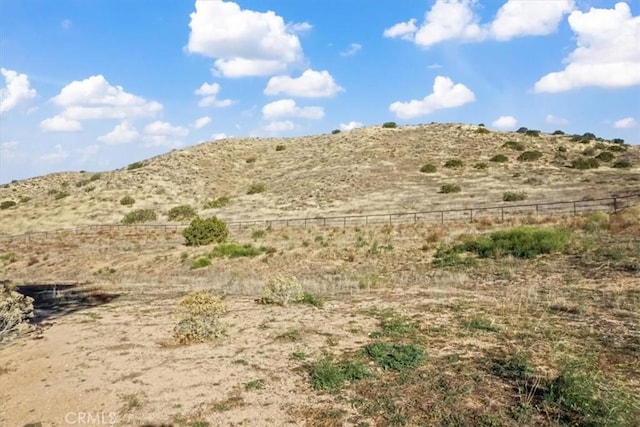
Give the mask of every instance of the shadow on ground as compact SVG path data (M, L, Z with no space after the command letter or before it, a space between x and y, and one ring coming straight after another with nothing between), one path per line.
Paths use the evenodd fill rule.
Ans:
M99 290L81 286L80 284L24 284L16 287L16 290L23 295L33 298L34 316L31 323L39 323L48 320L52 320L56 318L82 310L106 304L118 298L121 294L109 293Z

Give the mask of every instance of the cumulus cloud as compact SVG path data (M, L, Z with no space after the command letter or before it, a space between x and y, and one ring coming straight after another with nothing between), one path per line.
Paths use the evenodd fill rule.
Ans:
M538 0L534 1L508 0L498 11L495 19L490 25L490 32L492 37L500 41L505 41L516 37L528 35L538 36L551 34L556 31L564 15L570 12L574 9L575 4L574 0Z
M73 81L63 88L59 94L50 100L64 110L59 115L43 121L40 125L52 131L56 130L60 131L77 130L81 128L79 122L86 120L115 119L128 120L139 117L153 117L160 113L163 107L159 102L149 101L141 97L128 93L120 86L113 86L101 75L96 75L80 81Z
M340 53L341 56L345 57L354 55L362 49L362 45L358 43L351 43L350 47L346 50Z
M563 16L574 8L574 0L539 0L533 1L509 0L499 9L494 21L482 24L480 17L474 10L477 0L436 0L430 10L426 12L423 23L417 27L415 18L394 25L384 31L383 36L390 38L400 38L410 41L423 48L428 48L436 44L450 40L455 40L465 42L477 42L489 39L504 41L517 37L536 35L546 35L555 32Z
M282 99L265 105L262 109L263 118L267 120L272 120L285 117L296 117L317 120L322 119L325 113L323 108L315 106L303 107L299 107L293 99Z
M357 128L361 127L364 125L360 122L355 121L351 121L348 123L340 123L339 128L344 131L348 131Z
M170 123L161 121L155 121L145 126L144 133L148 135L162 135L183 137L188 135L189 131L187 128L178 126L171 125Z
M139 138L140 135L133 125L126 121L124 121L114 127L112 131L102 136L98 137L98 140L108 145L114 145L131 143L132 142Z
M214 63L214 71L226 77L266 76L284 72L290 65L300 63L304 57L297 33L308 30L312 27L306 23L285 24L283 18L271 11L261 12L243 9L235 2L223 1L195 0L195 10L190 16L190 37L186 48L189 53L195 53L216 59Z
M46 154L39 157L39 160L46 162L50 162L52 163L59 162L65 160L69 156L68 152L64 151L61 145L57 144L55 147L55 151L51 153Z
M492 122L492 126L495 128L505 130L513 129L515 128L517 124L517 120L515 117L511 116L502 116Z
M623 129L627 129L634 128L638 126L638 123L635 118L631 117L628 117L614 122L614 128Z
M577 47L564 61L567 65L563 71L548 73L534 84L534 92L558 93L582 87L593 86L610 88L619 87L626 87L640 84L640 16L632 16L630 8L627 4L620 2L612 9L591 8L588 12L573 11L567 20L577 39Z
M80 154L79 162L81 163L85 163L99 152L99 146L95 144L93 144L88 146L81 148L77 150L77 153Z
M31 88L27 74L20 74L16 71L3 68L0 68L0 73L4 78L5 82L5 86L0 89L0 114L11 110L19 105L28 101L36 96L36 90Z
M233 101L229 99L219 100L217 98L219 91L220 93L221 88L219 84L214 82L210 84L205 82L199 87L201 88L196 89L194 93L202 97L198 104L201 107L213 106L218 107L226 107L232 105Z
M219 140L228 138L228 136L224 133L215 133L210 137L214 140Z
M398 118L408 119L429 114L437 110L458 107L475 101L475 96L473 92L464 85L460 83L454 84L450 78L442 76L437 76L434 81L433 88L433 92L421 100L412 100L408 102L395 102L390 105L389 110L395 114Z
M6 161L18 162L22 161L26 159L26 154L20 151L19 146L20 144L16 141L8 141L0 144L0 158Z
M274 121L267 124L264 128L267 131L275 133L289 131L295 129L295 124L291 121L288 120L284 121Z
M328 71L315 71L311 69L306 69L299 78L294 78L287 76L275 76L270 79L264 91L265 95L275 95L282 94L291 96L312 98L331 97L344 90L344 89L335 83L334 79Z
M70 119L63 116L58 115L53 117L45 119L41 121L40 126L43 131L52 132L73 132L82 130L82 126L80 122L76 120Z
M212 119L208 116L204 116L195 120L194 124L193 122L193 126L197 129L201 129L203 128L212 122Z
M569 124L569 120L559 117L557 117L551 114L548 114L545 118L545 122L549 124L560 125L565 125Z

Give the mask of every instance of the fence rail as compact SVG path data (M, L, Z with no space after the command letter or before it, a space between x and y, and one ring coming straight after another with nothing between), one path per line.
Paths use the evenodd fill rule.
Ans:
M640 204L640 193L627 195L589 200L568 201L492 206L480 206L465 208L425 211L315 217L225 221L230 229L240 230L253 227L270 228L303 227L338 227L426 223L471 222L485 219L502 221L525 216L545 216L578 215L594 212L614 212ZM58 230L26 233L15 235L0 235L0 242L40 239L64 233L80 233L84 231L121 230L136 231L153 229L161 232L176 231L186 228L187 224L96 224Z

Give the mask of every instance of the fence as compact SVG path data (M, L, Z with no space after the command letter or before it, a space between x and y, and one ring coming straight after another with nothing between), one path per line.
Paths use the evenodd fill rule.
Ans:
M640 203L640 193L630 195L588 200L493 206L486 207L480 206L466 208L426 211L376 214L345 215L324 217L225 221L230 229L263 228L310 227L337 227L426 223L467 222L479 221L484 219L504 221L509 219L526 216L543 216L576 215L594 212L614 212ZM135 225L113 224L99 224L52 231L0 236L0 241L28 240L45 238L62 233L78 233L86 231L96 231L122 229L130 231L153 230L164 232L181 230L188 226L183 224L139 224Z

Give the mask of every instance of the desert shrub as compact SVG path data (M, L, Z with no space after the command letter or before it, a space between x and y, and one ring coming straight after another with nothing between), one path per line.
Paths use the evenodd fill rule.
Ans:
M619 144L621 145L625 143L624 139L620 138L614 138L614 139L610 141L615 144Z
M364 351L366 355L376 362L379 366L385 370L404 371L415 368L420 365L425 357L425 353L419 346L412 344L408 345L398 344L392 344L384 342L375 342L365 346Z
M127 167L127 170L133 170L141 168L144 166L144 163L140 161L129 164Z
M501 255L510 255L521 258L533 258L541 254L546 254L560 251L564 249L569 243L570 234L569 230L559 229L528 227L517 227L512 229L503 231L499 231L492 233L488 236L482 236L476 239L456 246L455 250L462 251L472 252L483 258Z
M503 195L503 201L507 202L520 201L525 200L527 197L526 193L522 192L505 192Z
M596 159L603 162L609 162L615 159L615 155L608 151L603 151L596 156Z
M318 308L322 308L324 305L324 300L325 299L320 296L306 292L304 292L301 300L300 303L303 304L311 305Z
M17 291L14 285L7 281L0 281L0 342L7 338L13 332L18 329L32 318L34 314L33 299L23 295Z
M61 191L59 191L55 194L54 199L56 200L60 200L69 196L70 194L67 192Z
M258 229L253 231L251 237L254 240L260 239L265 237L266 235L266 231L262 229Z
M154 221L158 218L156 212L150 209L138 209L133 211L126 214L121 221L124 224L132 224L146 222L150 221Z
M611 145L607 147L607 150L613 152L625 152L627 149L627 147L623 145Z
M561 130L556 130L551 134L554 135L561 135L559 136L565 135L565 132Z
M585 156L593 156L596 152L596 151L595 147L589 147L584 150L583 149L582 155Z
M0 203L0 210L3 210L8 209L17 205L17 204L15 201L11 200L5 200Z
M511 140L504 143L502 147L512 149L516 151L523 151L525 150L525 146L521 143L516 141Z
M19 197L19 203L26 203L30 201L31 201L31 197L27 196L23 196Z
M304 297L304 293L300 282L294 277L290 277L281 275L277 275L269 280L264 286L261 301L268 304L275 304L285 306L290 303L294 303L302 301Z
M192 261L191 268L191 269L195 270L196 269L204 268L211 265L211 261L209 258L205 257L200 257Z
M194 208L189 205L180 205L172 208L168 211L167 216L170 221L179 221L188 220L198 215Z
M434 173L437 171L437 167L435 165L431 164L425 164L420 168L420 172L425 173Z
M135 199L132 197L127 195L127 196L122 197L120 200L120 204L126 206L130 206L134 204L135 203Z
M518 133L525 134L528 130L528 128L524 127L520 127L516 132Z
M89 181L93 182L99 180L101 178L101 174L98 173L93 173L89 179Z
M311 364L308 369L312 388L319 391L327 390L330 391L338 391L345 381L353 382L374 376L367 367L366 364L360 361L335 361L330 358L326 357Z
M535 161L541 158L543 154L539 151L535 150L533 151L526 151L521 154L517 159L520 161Z
M286 146L282 144L278 144L275 149L275 151L284 151L286 148Z
M396 128L397 126L396 122L386 122L381 126L384 128Z
M241 245L237 243L229 242L231 243L222 243L214 248L210 255L213 257L225 257L229 258L250 257L254 257L266 252L270 249L264 246L256 247L250 244Z
M596 363L586 358L580 359L569 359L562 362L558 376L552 381L544 397L546 403L555 406L563 413L561 418L570 419L572 425L597 426L627 426L636 425L638 413L638 398L623 387L611 381L607 380L598 368Z
M598 168L600 166L598 161L594 158L586 158L582 157L572 161L571 166L572 168L582 170Z
M257 194L262 193L266 191L266 185L263 183L254 183L252 184L251 184L247 192L248 195Z
M77 182L76 182L75 186L79 188L84 186L90 183L91 181L88 179L84 179L86 180L81 180Z
M565 153L567 152L567 148L563 146L561 146L557 148L557 151L561 153Z
M482 126L481 126L477 128L476 127L475 133L482 134L486 134L490 133L490 130L489 130Z
M461 187L457 184L445 184L441 186L440 193L446 194L451 193L457 193L461 191Z
M223 336L225 329L220 320L220 319L226 312L226 306L222 297L210 291L205 290L203 291L193 292L182 299L177 308L177 314L179 319L178 323L174 329L174 336L179 343L184 344L199 343L213 340Z
M532 130L528 129L525 133L525 135L530 136L539 137L540 135L540 131L538 130Z
M481 170L487 169L489 167L488 163L484 162L479 162L475 164L474 165L474 169Z
M335 129L331 131L331 134L335 134L333 135L341 133L341 130L339 129Z
M620 168L624 169L631 168L632 166L631 162L630 162L627 160L618 160L611 166L615 168Z
M445 161L444 167L449 168L460 168L464 166L464 164L462 160L458 159L451 159L446 162Z
M499 163L508 162L508 157L502 154L497 154L490 159L490 161Z
M582 138L590 141L593 140L597 139L596 135L592 133L588 132L582 135Z
M210 218L204 219L197 217L193 219L188 227L182 231L186 240L186 244L190 246L198 246L210 244L214 242L219 243L226 241L229 233L226 223L214 216Z
M587 231L592 233L597 232L608 229L610 224L610 217L607 213L601 212L594 212L587 216L584 222L583 228Z
M246 163L250 164L255 162L258 159L254 156L250 157L246 159Z
M209 201L204 204L204 209L216 209L221 208L227 206L230 202L230 198L226 196L222 196L214 200Z

